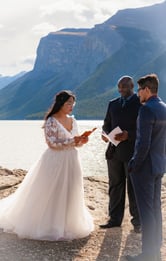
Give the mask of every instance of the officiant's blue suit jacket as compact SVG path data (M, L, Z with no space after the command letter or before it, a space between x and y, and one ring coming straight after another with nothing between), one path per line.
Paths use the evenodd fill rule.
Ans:
M137 137L135 145L135 151L132 159L129 164L129 168L134 172L141 172L146 164L146 170L149 164L149 171L154 175L160 175L166 173L166 104L158 97L152 96L140 109L137 121Z

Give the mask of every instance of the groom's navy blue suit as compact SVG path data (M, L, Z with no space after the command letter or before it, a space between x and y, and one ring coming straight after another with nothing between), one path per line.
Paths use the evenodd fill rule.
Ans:
M142 226L142 253L148 256L152 256L159 255L162 239L162 225L161 202L161 180L166 170L166 105L158 96L153 96L146 101L146 102L140 109L137 121L137 135L134 154L129 164L129 170L131 179L133 183ZM155 258L151 260L159 260Z

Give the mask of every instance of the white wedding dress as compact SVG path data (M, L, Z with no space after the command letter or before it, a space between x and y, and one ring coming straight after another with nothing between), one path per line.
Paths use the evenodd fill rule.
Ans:
M39 160L28 172L16 192L5 198L0 201L0 228L7 232L16 234L20 237L42 240L60 240L81 238L89 235L94 227L92 218L85 205L84 199L83 180L77 148L75 146L73 137L78 135L76 120L73 117L73 125L71 133L62 126L54 117L49 117L45 124L45 135L47 143L53 148L48 147Z

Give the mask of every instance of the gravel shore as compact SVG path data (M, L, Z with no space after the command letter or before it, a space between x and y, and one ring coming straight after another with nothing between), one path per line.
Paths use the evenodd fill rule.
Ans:
M94 219L95 229L89 237L83 239L79 239L71 241L60 241L54 242L20 239L16 235L3 233L1 229L0 234L0 261L69 261L125 261L125 255L129 254L134 255L140 252L141 248L141 235L133 232L128 211L128 204L126 201L125 215L121 228L115 228L104 230L99 228L99 224L104 224L107 220L107 214L108 198L107 194L108 188L107 176L94 176L92 177L84 177L85 201ZM26 174L26 170L11 170L0 168L0 199L14 192ZM164 261L166 260L166 183L164 179L162 187L162 201L163 223L163 236L162 259Z

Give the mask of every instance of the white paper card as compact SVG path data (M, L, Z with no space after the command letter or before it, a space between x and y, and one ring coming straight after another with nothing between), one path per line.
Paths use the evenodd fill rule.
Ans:
M104 132L102 132L102 135L106 137L110 142L116 146L122 141L119 141L115 140L115 135L121 133L122 131L118 125L117 127L112 130L109 134L107 134Z

